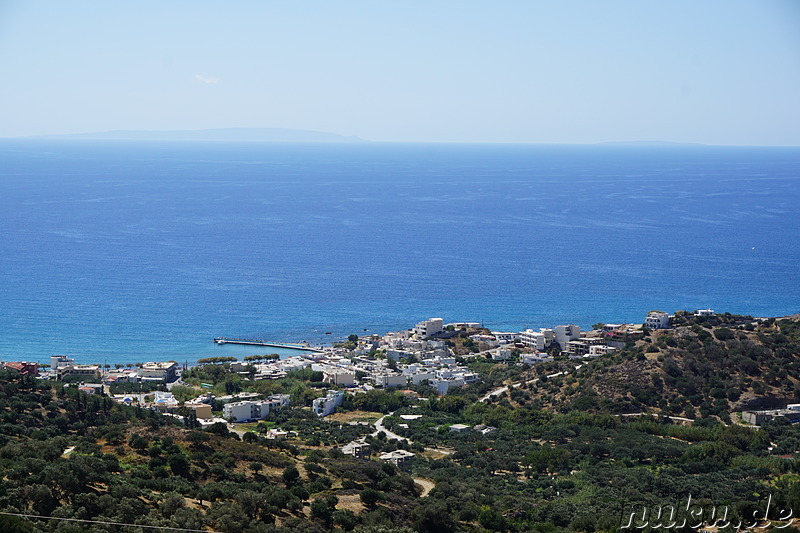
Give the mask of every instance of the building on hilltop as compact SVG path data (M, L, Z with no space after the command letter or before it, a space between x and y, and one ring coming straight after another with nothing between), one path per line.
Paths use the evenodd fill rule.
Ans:
M653 329L669 329L669 316L667 313L660 311L650 311L647 315L644 322L644 326Z
M481 327L481 323L477 322L455 322L453 323L446 324L447 327L451 326L455 329L476 329Z
M443 318L431 318L431 319L423 321L417 324L414 329L415 335L419 338L423 338L438 334L443 332Z
M695 313L696 316L705 317L714 317L716 312L712 309L704 309L702 310L697 310Z

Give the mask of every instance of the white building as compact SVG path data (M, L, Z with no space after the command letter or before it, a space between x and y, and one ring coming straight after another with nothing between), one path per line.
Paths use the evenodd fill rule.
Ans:
M435 379L435 374L432 372L417 372L410 375L410 380L413 385L418 385L427 380L428 381Z
M165 410L177 407L179 404L178 400L170 392L156 391L154 397L153 404L156 409L161 410Z
M327 396L313 400L312 405L313 412L318 416L326 416L334 412L336 407L340 406L343 402L344 398L344 391L328 391Z
M615 351L616 348L606 345L594 345L589 347L588 356L597 356L606 355Z
M647 327L651 329L669 329L669 316L667 313L660 311L650 311L647 315L644 324Z
M437 391L437 395L441 396L446 395L450 388L456 387L460 387L466 384L465 380L462 378L446 378L444 379L438 379L434 380L430 383L432 387Z
M177 367L177 363L173 362L148 362L143 364L138 373L142 381L151 381L172 382L176 377Z
M57 355L55 356L51 356L50 359L51 372L56 372L60 367L73 366L75 360L64 355Z
M324 382L347 387L355 384L355 377L354 373L338 369L329 369L331 368L323 370L323 380Z
M268 397L264 402L268 404L270 409L271 410L289 406L290 404L290 394L273 394Z
M705 309L703 310L697 310L695 314L696 316L707 317L711 317L715 316L715 311L712 309Z
M447 326L452 326L456 329L462 329L466 328L467 329L471 328L476 329L481 327L481 323L477 322L456 322L447 324Z
M539 352L532 354L520 354L520 362L523 364L532 364L551 361L553 360L553 357L541 352Z
M485 343L491 348L495 347L499 345L499 343L496 338L492 335L479 334L475 334L468 337L474 342L479 343Z
M538 350L544 350L546 346L546 336L541 332L537 332L531 329L527 329L524 331L519 333L519 340L527 346L532 347Z
M516 332L504 332L492 331L492 334L500 344L504 344L516 342L519 338L520 334Z
M269 413L271 409L277 409L283 407L288 406L290 402L290 396L286 394L277 394L269 397L265 400L255 401L249 400L227 403L223 407L223 412L224 418L228 420L232 419L236 422L246 420L257 420L265 418Z
M374 375L374 381L376 386L385 388L400 387L406 387L409 379L407 375L399 374L390 374L385 373L381 374Z
M405 359L410 360L414 356L412 352L404 350L394 349L387 349L385 354L387 359L390 359L396 361L400 361L401 359Z
M248 420L257 420L266 417L269 413L269 406L266 402L245 401L228 403L223 406L223 415L226 420L232 420L236 422Z
M508 349L499 349L491 353L492 359L496 361L504 361L512 358L512 350Z
M66 366L60 366L57 371L57 379L62 380L66 377L75 376L92 377L92 378L100 376L100 365L68 365Z
M580 339L580 328L575 325L571 324L569 325L561 325L554 328L555 341L559 344L562 350L565 350L568 342L574 340Z
M417 337L422 338L428 337L432 335L438 334L443 332L443 318L431 318L431 319L423 321L417 324L414 329L414 332Z

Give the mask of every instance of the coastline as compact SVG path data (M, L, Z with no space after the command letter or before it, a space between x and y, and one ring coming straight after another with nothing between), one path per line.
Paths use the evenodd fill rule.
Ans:
M117 365L133 365L150 361L175 361L180 366L196 367L198 359L223 356L235 357L241 362L245 356L278 353L282 359L298 355L308 355L315 352L295 349L232 343L217 344L211 336L203 340L190 343L180 343L167 350L146 352L136 351L129 352L81 353L56 352L32 355L22 351L11 349L0 349L0 361L28 361L47 364L53 355L64 355L75 360L77 364ZM315 340L307 341L281 341L288 343L308 342L309 346L327 348L338 342L346 341L348 334L354 333L360 336L374 334L383 335L391 331L400 331L413 327L414 321L410 319L397 327L378 330L367 328L354 328L356 331L348 330L336 331ZM554 327L556 322L531 325L504 327L497 327L490 323L485 326L497 331L520 331L528 327ZM776 313L751 316L775 319L797 317L800 313ZM566 320L563 324L577 324L583 332L590 330L592 325ZM614 323L638 324L647 312L642 311L639 321L615 321ZM597 320L596 322L611 323L611 320ZM280 335L281 339L292 338L288 335Z

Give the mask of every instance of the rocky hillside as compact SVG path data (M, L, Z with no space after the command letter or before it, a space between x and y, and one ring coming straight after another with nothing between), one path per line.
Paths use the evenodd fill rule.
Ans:
M650 411L690 418L716 416L727 422L731 413L746 408L778 406L800 401L800 315L780 318L759 319L728 314L705 318L678 312L671 330L646 331L644 338L630 343L616 354L593 361L566 375L532 385L531 397L545 405L565 410L574 409L604 410L617 413Z

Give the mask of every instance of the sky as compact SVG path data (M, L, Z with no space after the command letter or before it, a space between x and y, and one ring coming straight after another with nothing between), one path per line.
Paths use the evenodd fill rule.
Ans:
M290 128L326 131L376 141L427 142L589 143L645 140L740 145L800 145L800 3L795 0L606 0L404 1L398 2L331 0L284 1L260 0L216 1L0 0L0 137L126 130L188 130L235 127Z

